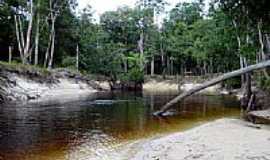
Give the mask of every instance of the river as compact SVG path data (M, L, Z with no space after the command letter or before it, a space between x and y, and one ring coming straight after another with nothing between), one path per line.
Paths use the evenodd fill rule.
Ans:
M112 93L100 93L85 99L79 101L66 103L54 102L43 104L12 104L0 106L0 160L54 160L85 159L85 157L106 157L106 152L113 152L116 147L122 146L134 141L146 138L170 134L188 129L207 122L226 117L240 117L239 103L235 98L228 96L217 96L195 95L176 105L175 111L179 114L165 118L159 118L151 116L152 113L174 97L177 93L146 93L114 92Z

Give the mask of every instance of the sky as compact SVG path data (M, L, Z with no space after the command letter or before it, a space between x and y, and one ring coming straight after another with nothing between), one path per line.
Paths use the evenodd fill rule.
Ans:
M79 8L80 9L82 9L88 5L91 5L95 13L94 14L94 18L98 20L100 15L107 11L113 11L117 9L118 7L126 5L130 7L134 7L137 0L78 0ZM169 5L166 10L168 10L176 5L177 3L182 2L187 2L192 0L168 0L166 1L170 4Z

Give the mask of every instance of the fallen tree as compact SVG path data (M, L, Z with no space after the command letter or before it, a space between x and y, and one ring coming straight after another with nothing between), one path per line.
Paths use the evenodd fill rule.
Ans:
M172 107L172 106L185 98L190 96L202 90L217 84L221 82L229 79L235 77L251 72L255 70L263 69L269 67L270 67L270 60L253 65L249 66L245 68L241 69L231 72L224 74L210 81L208 81L199 86L192 89L188 91L181 94L170 101L165 105L158 111L153 114L156 116L161 116Z

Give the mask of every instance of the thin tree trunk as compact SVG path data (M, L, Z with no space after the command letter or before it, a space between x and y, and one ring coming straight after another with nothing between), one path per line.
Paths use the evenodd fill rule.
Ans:
M154 76L155 69L155 65L154 56L152 56L151 63L151 76Z
M172 58L170 58L170 63L171 65L170 70L170 74L173 75L174 75L174 63Z
M187 97L192 95L202 90L217 84L221 82L229 79L235 77L248 73L249 73L255 70L263 69L270 66L270 60L264 62L262 62L258 64L252 65L245 68L241 69L228 73L222 75L218 77L206 82L201 85L190 90L181 94L169 102L165 105L158 111L154 113L154 115L161 116L167 111L175 104Z
M24 38L23 26L22 23L21 18L22 17L18 16L19 26L19 31L21 38L21 44L23 49L25 46L25 38L24 40L25 36Z
M181 63L181 70L180 75L183 76L184 76L184 73L185 71L183 63Z
M164 52L162 44L160 44L161 53L161 57L162 69L162 75L164 80L166 77L166 69L165 65L166 67L165 63L165 59Z
M245 59L241 54L239 59L240 61L240 67L241 69L245 67L244 60ZM244 89L245 85L245 75L241 75L241 88ZM241 46L242 45L238 46L241 47ZM240 49L239 48L239 50L240 50Z
M255 108L253 108L255 101L255 96L256 95L252 94L249 99L248 104L246 111L246 113L247 113L253 110Z
M213 74L214 73L213 64L213 59L211 57L210 62L210 73Z
M266 40L266 44L267 54L270 54L270 38L268 34L265 34Z
M38 65L39 51L39 38L40 32L39 34L40 16L39 10L40 4L40 0L38 0L37 5L37 20L36 29L35 44L35 58L34 65Z
M264 50L264 48L263 35L261 30L262 26L262 21L261 19L258 23L258 29L259 37L259 41L261 46L260 50L262 61L266 61L266 56ZM266 69L264 69L263 72L265 76L265 77L269 78L269 74L268 74Z
M9 46L9 63L13 62L12 61L12 46Z
M207 64L205 60L203 63L204 67L203 68L204 72L203 70L205 76L207 73Z
M79 70L79 45L77 43L76 52L76 68L78 72Z
M140 62L141 70L144 70L144 59L143 61L144 57L144 35L143 30L140 34L140 38L138 42L138 46L140 53L141 59L140 57Z
M246 74L245 75L246 84L245 94L247 97L247 99L250 99L252 94L251 81L251 75L252 74L248 73ZM248 45L250 42L250 38L248 33L247 32L246 39L246 44ZM248 64L246 56L244 59L244 67L248 67ZM247 29L248 31L248 26Z
M28 54L30 54L29 52L31 40L31 36L33 23L33 0L30 0L30 13L28 27L27 32L25 45L24 50L24 55L25 61L28 56Z
M48 69L52 69L53 60L54 58L54 54L55 40L55 20L53 17L52 24L52 28L51 32L52 36L52 40L50 50L50 57L48 67Z
M21 41L19 28L18 22L17 15L14 15L15 27L16 35L17 39L16 37L17 40L18 48L20 54L21 60L23 64L25 63L24 60L23 54Z
M167 67L166 71L167 69L167 75L170 75L170 71L171 71L170 67L171 67L170 63L170 59L168 55L167 57L166 61L167 59L167 64L166 69Z
M239 34L236 34L236 36L238 44L238 48L239 60L241 69L244 68L243 61L243 56L241 54L241 49L242 45L241 42L241 38ZM244 88L245 80L245 75L241 75L241 86L242 90ZM237 26L238 27L236 22L237 21L233 20L233 24L236 30L237 30Z
M50 32L49 39L46 51L45 55L44 64L44 68L46 68L48 63L49 55L50 50L52 42L52 35Z
M128 73L128 61L125 57L123 60L124 68L124 72L127 73Z

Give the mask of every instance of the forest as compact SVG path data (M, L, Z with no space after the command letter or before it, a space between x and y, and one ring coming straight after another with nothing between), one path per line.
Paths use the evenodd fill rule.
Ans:
M270 24L269 2L265 0L256 1L252 0L213 0L207 3L202 0L194 0L190 2L180 2L169 11L164 11L168 3L164 0L138 0L134 9L124 5L115 11L108 11L101 15L99 22L93 18L93 10L90 5L82 10L78 10L76 0L0 0L0 26L1 30L0 37L0 59L7 62L38 66L46 69L59 68L68 68L77 69L84 73L98 74L106 76L113 80L143 81L144 75L164 75L204 75L216 73L224 73L266 60L270 52ZM264 71L263 77L269 77L268 71Z

